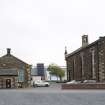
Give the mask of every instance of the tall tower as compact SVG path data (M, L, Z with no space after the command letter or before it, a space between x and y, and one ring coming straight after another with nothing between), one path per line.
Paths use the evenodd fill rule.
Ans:
M44 65L43 63L38 63L37 66L37 72L38 76L41 76L41 79L44 80L45 80L45 76Z

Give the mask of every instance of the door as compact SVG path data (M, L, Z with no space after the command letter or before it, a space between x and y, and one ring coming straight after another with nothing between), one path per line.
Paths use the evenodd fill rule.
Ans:
M6 88L11 88L11 79L6 79Z

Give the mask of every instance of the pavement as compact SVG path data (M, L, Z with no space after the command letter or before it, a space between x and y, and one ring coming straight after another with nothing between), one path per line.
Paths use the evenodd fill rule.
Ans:
M61 84L51 84L51 86L49 87L39 87L35 88L19 89L1 89L0 92L0 105L105 105L105 90L61 90Z

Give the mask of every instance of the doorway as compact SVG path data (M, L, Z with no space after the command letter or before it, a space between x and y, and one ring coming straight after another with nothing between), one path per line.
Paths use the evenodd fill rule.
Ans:
M11 79L6 79L6 88L11 88Z

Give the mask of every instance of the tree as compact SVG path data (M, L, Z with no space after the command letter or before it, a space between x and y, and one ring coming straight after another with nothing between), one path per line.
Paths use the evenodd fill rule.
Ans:
M61 81L63 76L64 78L65 73L62 69L62 67L61 69L58 65L54 64L50 64L47 69L48 69L48 70L50 74L50 75L54 75L60 78Z

